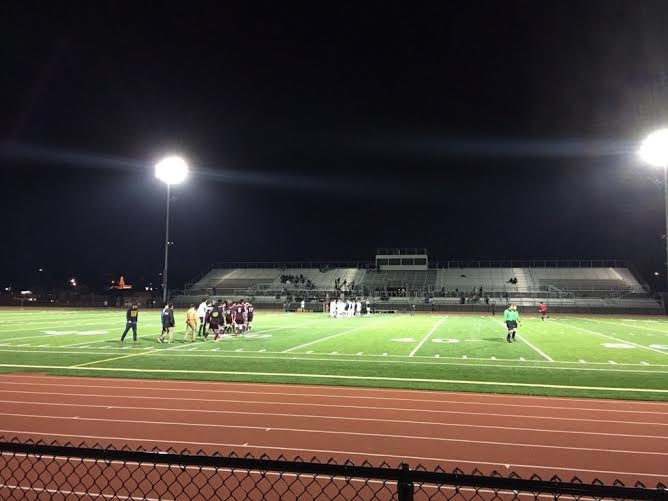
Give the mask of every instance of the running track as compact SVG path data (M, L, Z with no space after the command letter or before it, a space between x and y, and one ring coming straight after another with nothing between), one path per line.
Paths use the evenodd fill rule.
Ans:
M568 480L574 475L587 482L597 477L608 484L618 478L628 486L639 480L649 486L668 481L668 403L519 396L447 392L221 382L59 377L32 374L1 374L0 379L0 436L52 441L122 446L172 448L228 453L311 458L361 461L398 465L402 460L413 466L458 468L470 473L475 467L486 473L496 470L507 476L513 470L526 479L535 472L545 479L555 475Z

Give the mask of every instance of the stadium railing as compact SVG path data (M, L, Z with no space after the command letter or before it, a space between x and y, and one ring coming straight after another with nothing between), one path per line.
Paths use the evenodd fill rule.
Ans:
M349 461L343 462L277 458L228 455L168 451L105 447L35 442L7 441L0 438L0 499L65 499L76 498L109 499L234 500L251 499L306 500L310 499L367 500L514 499L612 499L668 500L668 491L663 483L650 488L638 482L628 486L619 481L607 485L597 479L588 484L575 477L567 481L555 476L545 480L534 474L529 478L522 478L514 472L505 475L495 471L486 476L477 469L468 474L458 469L449 472L439 468L432 470L419 466L413 469L402 463L397 468L384 463L377 466L366 463L356 465Z

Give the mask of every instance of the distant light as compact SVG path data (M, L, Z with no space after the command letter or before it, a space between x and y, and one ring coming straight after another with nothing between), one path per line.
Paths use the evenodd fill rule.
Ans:
M668 167L668 128L655 131L646 137L641 144L638 153L641 160L650 165L657 167Z
M656 276L659 276L659 272L654 272L655 277Z
M20 291L20 294L23 295L28 295L32 294L32 291L28 290L24 290Z
M5 289L3 290L7 291L11 291L11 287L5 287Z
M188 166L185 160L178 156L168 156L155 165L155 176L169 185L183 182L187 176L188 172Z
M145 287L145 290L148 291L149 291L149 287Z
M39 272L43 272L43 268L39 268L38 270Z

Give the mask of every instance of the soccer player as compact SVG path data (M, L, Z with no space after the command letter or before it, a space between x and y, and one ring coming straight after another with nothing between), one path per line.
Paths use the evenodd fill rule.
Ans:
M197 329L198 321L197 311L192 303L186 313L186 328L184 337L183 342L186 342L190 331L191 337L191 342L195 341Z
M548 309L547 305L542 302L540 302L538 310L541 315L541 319L544 321L546 317L546 315L548 319L549 317L548 313L547 315Z
M173 309L173 304L166 304L162 312L162 332L158 339L159 342L161 343L165 342L164 336L167 334L168 342L169 344L173 343L173 332L175 324L174 314Z
M127 309L126 314L126 326L124 331L121 337L120 342L122 344L129 330L132 329L133 333L133 343L136 344L137 342L137 330L138 312L138 308L137 304L132 304L130 308Z
M519 320L519 316L516 305L512 304L504 311L504 320L506 324L507 330L507 336L506 338L508 343L514 341Z
M212 308L209 314L209 323L210 327L214 332L214 341L218 341L220 334L220 328L223 321L223 314L224 316L221 299L215 304Z
M236 335L239 336L243 332L246 321L246 310L244 306L243 301L239 301L233 308L232 314L233 318L236 328Z
M200 323L198 333L198 337L202 337L206 328L205 323L205 319L207 311L207 300L204 298L197 308L197 315L199 318Z
M254 313L254 306L248 301L246 301L247 324L247 331L251 332L252 328L252 325Z
M234 303L230 303L224 302L224 313L225 331L230 334L232 334L234 329L232 315L233 308L235 305Z

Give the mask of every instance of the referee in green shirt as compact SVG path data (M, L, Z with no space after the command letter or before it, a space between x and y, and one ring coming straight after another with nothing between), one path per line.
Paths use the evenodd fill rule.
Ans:
M507 329L507 342L511 342L515 340L515 336L520 319L519 314L517 310L517 306L511 303L504 312L504 319Z

